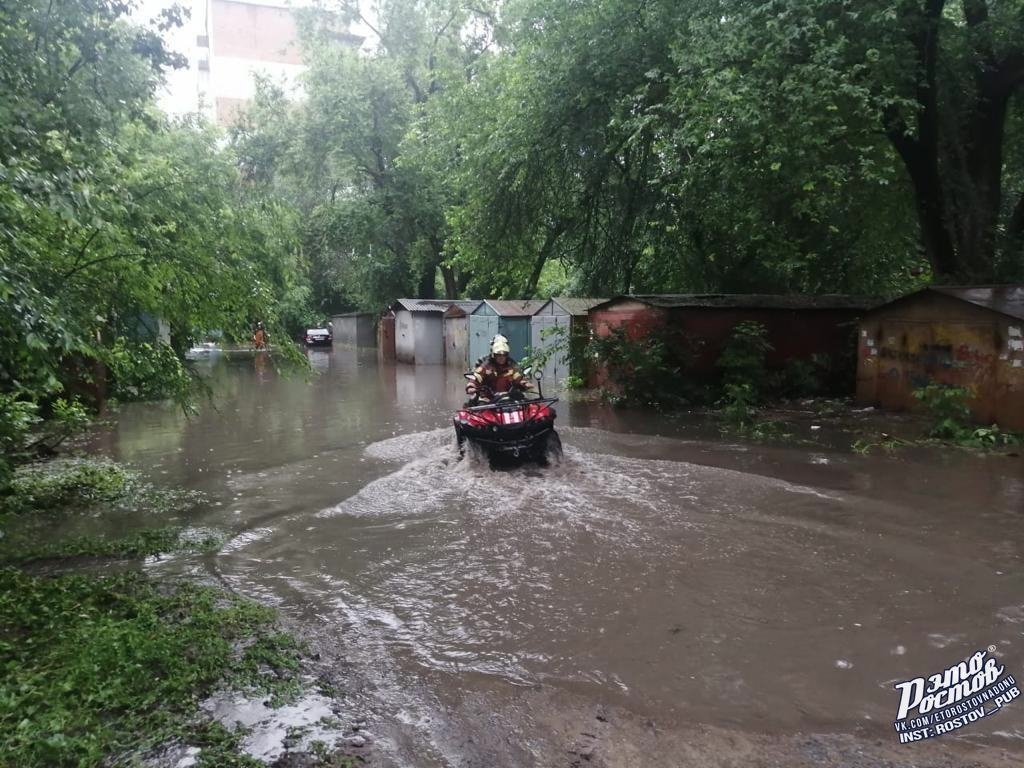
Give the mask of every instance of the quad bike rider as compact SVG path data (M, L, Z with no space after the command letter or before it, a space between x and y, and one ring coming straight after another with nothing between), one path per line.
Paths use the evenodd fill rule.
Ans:
M518 369L514 360L509 356L510 348L507 338L499 333L491 341L489 356L480 360L466 386L466 392L469 398L468 404L473 406L492 401L497 396L507 392L509 397L521 396L520 391L532 389L533 385Z
M554 429L555 412L552 406L558 400L544 397L540 392L536 398L526 399L523 392L533 390L534 385L509 356L509 341L501 334L492 339L490 355L479 362L474 371L466 374L468 402L456 415L453 421L461 454L467 441L479 447L493 461L500 458L535 461L541 465L560 460L562 452L560 439ZM537 374L538 390L541 376Z

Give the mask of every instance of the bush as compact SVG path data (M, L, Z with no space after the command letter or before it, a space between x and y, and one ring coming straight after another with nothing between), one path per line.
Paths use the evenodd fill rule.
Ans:
M110 349L104 352L103 359L109 370L112 397L120 401L146 401L170 399L187 406L195 392L195 382L182 361L170 346L164 343L131 342L122 337L117 339Z
M741 427L751 424L755 419L757 411L757 397L752 386L746 382L742 384L726 384L723 396L715 403L721 410L722 417L730 426Z
M0 394L0 497L9 493L16 466L44 454L50 454L67 438L84 430L90 422L89 415L80 403L59 398L52 403L48 420L40 417L40 406L35 402L9 394Z
M563 382L564 387L569 390L574 390L583 389L585 386L585 382L582 377L570 374Z
M609 335L592 339L588 348L589 355L604 364L614 389L603 394L617 404L666 409L686 403L696 395L696 389L684 378L683 371L692 364L692 341L662 329L656 329L642 339L632 340L624 327L612 329Z
M49 510L76 505L89 506L104 501L113 501L124 493L126 481L126 472L114 463L91 462L63 462L55 468L48 465L28 467L17 473L11 484L11 495L17 502L16 511Z
M972 430L970 426L971 414L967 401L971 393L965 388L948 386L932 382L925 387L914 390L913 395L923 406L932 422L929 431L929 436L941 439L961 440L969 436Z
M780 397L807 397L821 392L823 367L816 360L806 360L796 359L788 361L783 370L773 377L773 394Z
M723 390L727 391L730 385L745 385L749 387L756 401L760 401L764 394L763 390L766 380L765 364L767 354L774 348L767 340L767 330L764 325L755 321L744 321L734 328L729 340L719 356L716 366L720 371Z
M143 480L139 474L112 462L94 459L55 459L19 467L13 474L5 494L0 497L0 512L27 513L90 509L101 505L112 511L137 511L152 514L169 514L193 507L205 498L200 492L171 488L161 488Z

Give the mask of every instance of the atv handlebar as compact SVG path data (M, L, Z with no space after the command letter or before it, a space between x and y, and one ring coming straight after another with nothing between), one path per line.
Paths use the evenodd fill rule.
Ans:
M558 398L547 398L539 396L531 398L513 399L507 397L500 397L506 393L499 393L499 397L493 402L472 406L466 406L465 410L472 412L476 412L488 410L494 410L506 408L512 405L516 405L530 403L544 403L550 405L558 402Z

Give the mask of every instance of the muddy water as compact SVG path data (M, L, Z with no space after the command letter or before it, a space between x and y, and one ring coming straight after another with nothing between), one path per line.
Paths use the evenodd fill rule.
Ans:
M374 357L340 349L310 353L316 379L282 379L257 358L209 363L217 400L191 421L171 409L127 408L96 440L97 448L143 468L155 478L204 490L213 500L187 522L229 530L231 538L215 557L162 562L153 567L210 572L240 592L278 605L314 637L356 717L369 717L379 763L401 765L878 765L1016 764L1024 757L1024 700L933 744L899 746L891 728L899 700L892 683L938 671L991 645L1008 670L1024 680L1024 460L950 453L860 456L844 450L749 447L725 441L697 426L608 412L596 406L559 404L559 421L567 456L558 468L493 471L480 460L457 461L448 421L463 387L457 372L434 367L377 366Z

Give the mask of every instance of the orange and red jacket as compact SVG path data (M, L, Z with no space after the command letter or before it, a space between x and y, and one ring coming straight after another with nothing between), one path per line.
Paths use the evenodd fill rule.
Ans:
M531 384L517 368L513 359L509 357L505 366L501 366L491 357L487 357L473 370L474 380L468 382L466 386L467 395L474 396L478 394L478 388L484 389L479 394L485 398L488 394L488 390L495 394L506 392L513 388L529 389Z

